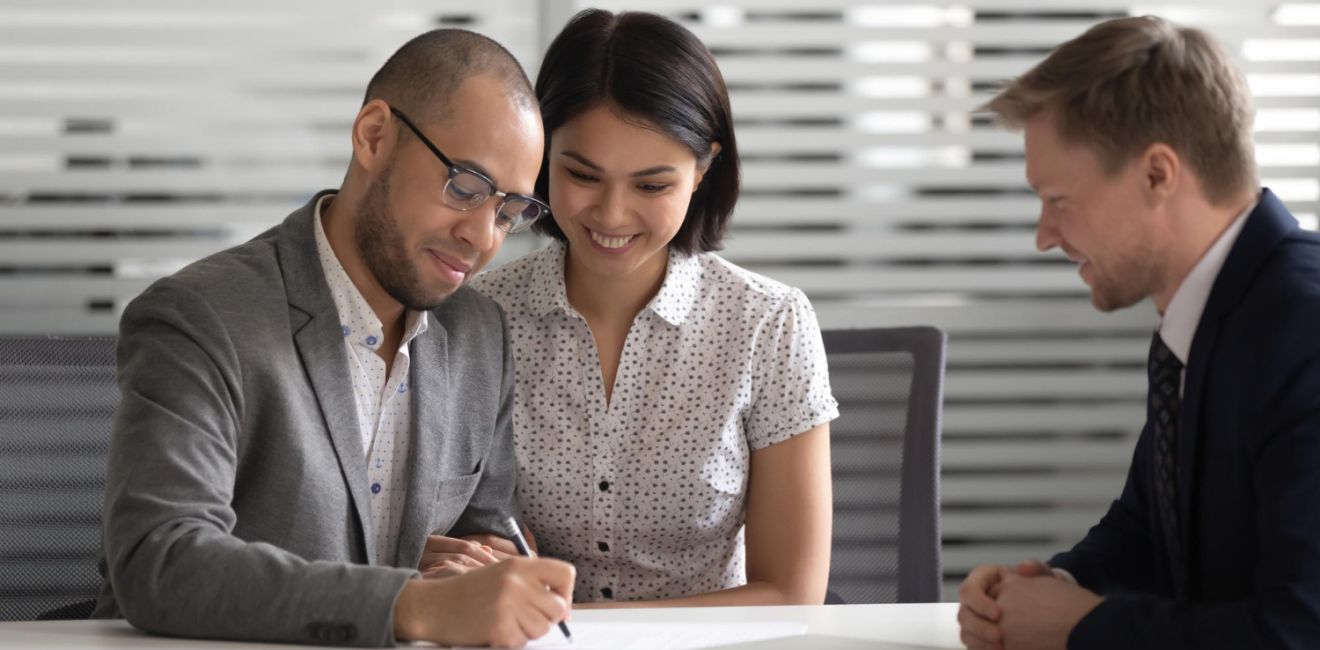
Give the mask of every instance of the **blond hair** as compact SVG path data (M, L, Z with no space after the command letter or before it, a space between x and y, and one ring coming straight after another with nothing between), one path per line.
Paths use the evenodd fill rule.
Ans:
M1199 179L1204 194L1212 204L1221 205L1258 185L1251 133L1255 109L1245 79L1225 50L1203 31L1176 25L1155 16L1113 19L1094 26L1080 36L1059 46L1043 61L1017 79L1008 82L996 96L983 107L1010 129L1020 129L1028 119L1045 110L1054 113L1059 134L1067 142L1091 146L1108 174L1113 173L1148 146L1162 142L1175 150Z

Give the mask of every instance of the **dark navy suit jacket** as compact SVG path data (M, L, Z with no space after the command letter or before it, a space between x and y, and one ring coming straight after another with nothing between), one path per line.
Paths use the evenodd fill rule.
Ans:
M1150 426L1141 432L1124 490L1101 521L1072 550L1053 557L1050 564L1070 571L1080 584L1107 597L1072 630L1069 649L1114 648L1175 650L1180 649L1320 648L1320 237L1301 229L1278 198L1265 189L1217 277L1195 334L1188 359L1177 444L1182 547L1186 549L1185 590L1177 595L1155 501Z

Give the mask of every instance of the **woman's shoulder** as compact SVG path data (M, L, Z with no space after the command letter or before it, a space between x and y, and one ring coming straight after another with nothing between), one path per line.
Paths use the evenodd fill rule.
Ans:
M531 252L522 256L480 273L468 282L468 286L498 302L507 311L511 311L529 297L533 289L531 280L538 276L537 270L550 262L555 253L552 245Z
M793 302L806 302L806 298L802 291L795 287L732 263L716 253L708 252L695 255L694 260L699 266L703 280L703 293L722 301L733 298L753 309L760 311Z

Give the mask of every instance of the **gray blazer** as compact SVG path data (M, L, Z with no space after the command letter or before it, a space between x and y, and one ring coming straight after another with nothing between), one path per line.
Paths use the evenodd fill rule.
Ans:
M511 427L513 368L503 314L492 300L463 287L431 313L431 327L410 344L414 430L398 548L388 557L374 557L367 471L340 322L316 253L312 215L319 195L280 224L247 243L208 257L153 285L127 307L121 322L117 354L122 401L115 420L106 489L103 570L107 578L96 615L122 615L142 630L177 636L348 645L392 644L392 606L405 581L414 575L428 532L458 535L495 531L498 519L515 513L516 474Z

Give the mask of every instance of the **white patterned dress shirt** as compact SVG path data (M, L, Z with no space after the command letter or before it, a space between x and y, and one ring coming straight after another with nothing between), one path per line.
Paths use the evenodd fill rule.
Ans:
M656 297L637 315L626 338L608 405L595 343L585 319L567 302L563 277L565 246L559 242L475 278L472 286L495 299L506 310L515 357L515 402L513 422L521 509L544 555L570 561L577 567L576 601L665 599L730 588L746 584L744 526L750 454L837 418L820 331L811 305L801 291L742 269L713 254L670 255L665 279Z
M316 205L315 223L317 250L331 294L340 318L351 376L342 379L352 385L364 456L367 460L371 504L373 538L367 541L373 546L378 564L389 564L395 556L407 481L407 461L412 431L412 401L408 384L410 365L409 343L429 328L426 311L406 310L405 331L388 378L385 362L377 353L383 339L383 327L378 317L349 277L329 244L322 222L322 207L334 195L326 195Z

